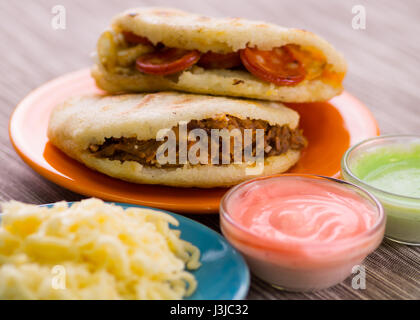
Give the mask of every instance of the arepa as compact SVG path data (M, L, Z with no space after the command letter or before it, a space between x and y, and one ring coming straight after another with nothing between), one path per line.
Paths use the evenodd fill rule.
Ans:
M111 29L104 32L98 42L97 62L92 69L92 74L99 87L111 93L124 92L145 92L171 90L205 94L241 97L288 102L303 102L326 101L342 92L342 81L346 72L346 63L342 55L328 42L315 34L304 30L281 27L273 24L236 18L211 18L174 9L160 8L138 8L128 10L116 16L112 22Z
M49 122L48 135L51 142L69 156L96 170L113 177L136 183L157 184L185 187L200 187L205 188L233 185L255 176L279 173L286 171L298 161L301 149L306 145L306 141L298 127L299 115L293 110L286 107L280 103L247 100L170 92L160 92L151 94L131 94L110 96L96 95L73 97L56 107L53 111ZM200 129L209 134L217 129L231 132L236 129L243 135L246 129L252 130L260 129L263 134L263 171L250 173L249 169L256 166L256 163L238 162L229 146L227 151L234 161L226 163L214 162L212 157L208 162L193 163L189 157L186 162L162 164L157 157L159 149L166 141L157 139L161 131L174 130L176 138L176 150L180 150L182 124L185 124L188 135L187 148L189 153L193 145L189 134L195 129ZM223 140L216 151L223 159ZM257 136L253 133L252 143L255 152ZM208 138L209 150L214 141ZM241 149L245 150L245 137ZM178 152L177 160L181 159Z

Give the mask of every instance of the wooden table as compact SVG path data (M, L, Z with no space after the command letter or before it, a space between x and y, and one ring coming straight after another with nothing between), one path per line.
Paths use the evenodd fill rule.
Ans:
M419 59L420 45L419 2L414 0L401 2L389 0L358 1L296 1L262 0L257 1L227 0L204 1L188 0L167 1L141 0L130 1L68 0L28 0L12 1L0 0L0 50L1 54L0 65L0 200L15 199L30 203L47 203L62 200L74 201L83 198L44 179L30 169L17 155L10 144L7 131L9 117L16 104L33 89L47 81L65 73L91 65L90 54L94 49L98 35L108 24L111 17L121 10L135 6L163 4L170 6L176 5L181 8L208 15L225 16L238 16L269 21L283 25L302 28L316 32L325 37L344 53L349 63L349 73L345 81L346 89L365 103L375 115L383 133L411 133L420 134L420 66ZM258 279L253 278L248 298L253 299L420 299L420 249L384 241L380 248L368 257L365 263L367 274L367 288L363 290L352 289L350 279L330 289L314 293L289 293L276 290ZM367 14L366 30L356 30L352 28L352 6L364 2ZM65 30L55 30L51 27L52 7L57 4L65 5L67 16ZM191 217L213 228L218 229L218 216L213 215Z

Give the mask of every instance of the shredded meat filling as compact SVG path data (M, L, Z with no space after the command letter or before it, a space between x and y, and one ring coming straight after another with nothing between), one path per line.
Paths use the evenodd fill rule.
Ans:
M240 129L243 138L245 129L252 129L252 155L255 156L256 150L256 129L264 129L264 156L266 157L279 155L285 153L289 150L300 150L306 146L307 142L300 129L291 129L287 126L271 126L268 122L263 120L243 119L227 115L214 118L199 120L192 120L187 125L187 132L194 129L201 129L205 130L209 138L209 146L208 153L210 156L211 134L211 129L222 129L226 128L230 131L236 129ZM95 144L89 145L89 151L99 158L106 158L111 160L128 161L136 161L145 166L168 167L178 167L184 164L170 164L160 165L156 158L156 154L159 147L166 141L157 141L153 139L147 140L138 140L134 137L126 138L112 138L106 138L104 143L100 145ZM230 150L231 164L234 160L234 138L231 137ZM179 126L172 128L176 134L177 138L177 160L179 151L178 140L178 134ZM219 142L219 159L222 159L222 139ZM197 142L188 140L187 146L187 150ZM243 153L244 145L242 144L242 155ZM210 158L208 163L212 163Z

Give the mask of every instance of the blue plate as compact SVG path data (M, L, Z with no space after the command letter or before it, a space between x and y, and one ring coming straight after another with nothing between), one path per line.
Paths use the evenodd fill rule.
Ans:
M249 270L243 258L220 234L201 224L193 220L174 213L163 210L143 206L120 203L113 203L125 209L131 207L147 208L167 213L176 218L179 222L179 227L172 227L180 230L182 239L192 243L199 248L201 255L200 261L202 265L199 269L192 272L197 280L198 286L194 294L186 299L189 300L238 300L246 298L250 283L250 275ZM45 206L51 207L52 203ZM69 202L70 206L73 203Z

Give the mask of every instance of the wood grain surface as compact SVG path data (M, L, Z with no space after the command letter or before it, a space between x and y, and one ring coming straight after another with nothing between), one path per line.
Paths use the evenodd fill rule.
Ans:
M145 5L174 6L207 15L241 17L264 20L282 25L302 28L318 33L326 38L345 54L349 64L349 72L345 82L346 89L366 104L378 120L382 133L411 133L420 134L420 62L419 58L420 46L420 2L415 0L399 1L385 0L329 1L297 1L263 0L256 1L230 0L201 1L197 0L160 1L154 0L128 0L110 1L88 0L26 0L12 1L0 0L0 162L0 200L16 199L24 202L41 204L63 200L73 201L80 200L81 196L66 190L44 179L30 169L17 155L10 144L8 134L8 120L12 111L18 102L32 90L47 81L65 73L89 66L91 62L90 54L94 49L98 35L108 24L112 16L123 9ZM253 276L248 299L420 299L420 249L396 244L385 240L378 250L369 256L365 262L367 277L366 290L352 290L351 278L330 289L312 293L292 293L276 290ZM352 25L352 7L357 4L365 5L367 16L366 30L353 30ZM52 7L58 4L65 6L67 17L65 30L55 30L51 27ZM218 216L198 216L191 217L218 230Z

